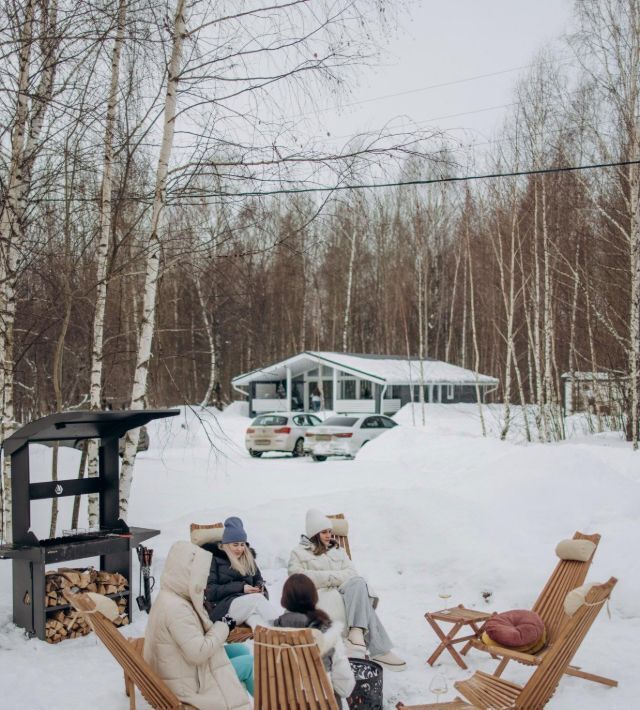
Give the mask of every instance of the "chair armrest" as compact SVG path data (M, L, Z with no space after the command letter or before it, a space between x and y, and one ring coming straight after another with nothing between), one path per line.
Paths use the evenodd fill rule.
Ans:
M535 655L521 652L505 647L497 645L493 645L489 646L484 644L481 640L477 639L470 642L473 647L477 649L493 655L506 658L530 665L537 665L541 662L541 658Z

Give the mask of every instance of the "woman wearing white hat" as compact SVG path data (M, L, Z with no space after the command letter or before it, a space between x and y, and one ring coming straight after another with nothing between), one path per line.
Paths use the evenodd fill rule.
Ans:
M343 621L348 629L347 649L351 655L364 657L368 648L371 658L389 670L401 671L406 669L406 663L391 651L392 643L375 611L366 581L359 575L350 559L332 537L333 521L318 510L312 509L306 513L306 535L302 535L299 545L291 552L288 568L288 574L305 573L314 583L318 591L319 600L318 607L327 612L332 619Z

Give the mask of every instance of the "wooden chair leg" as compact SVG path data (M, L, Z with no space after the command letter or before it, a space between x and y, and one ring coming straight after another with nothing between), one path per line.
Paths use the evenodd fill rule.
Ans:
M618 681L594 674L585 672L574 666L568 666L565 672L566 675L577 677L606 685L610 687L618 687Z
M131 678L125 672L124 677L125 693L129 700L129 706L130 710L135 710L135 686Z
M503 672L508 664L510 659L506 658L503 658L493 673L494 677L500 677Z

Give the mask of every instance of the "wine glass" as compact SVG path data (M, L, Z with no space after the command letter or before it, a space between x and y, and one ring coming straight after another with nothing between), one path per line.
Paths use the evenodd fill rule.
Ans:
M439 702L440 696L448 691L448 685L446 677L442 673L438 672L432 679L429 685L429 689L431 693L435 694L437 702Z
M446 600L452 596L452 583L442 582L438 586L438 596L442 599Z

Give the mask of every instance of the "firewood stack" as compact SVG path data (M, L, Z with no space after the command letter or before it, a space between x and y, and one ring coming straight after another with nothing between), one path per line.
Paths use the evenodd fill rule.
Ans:
M82 592L94 592L105 595L117 595L128 590L128 580L121 574L96 570L92 568L84 569L61 568L46 573L45 592L45 607L64 606L68 608L53 611L48 613L45 627L46 639L49 643L56 643L65 639L86 635L92 631L87 620L68 607L68 602L64 595L65 590L75 593ZM115 596L114 600L118 607L120 614L113 623L118 626L128 624L129 620L126 612L127 598Z

